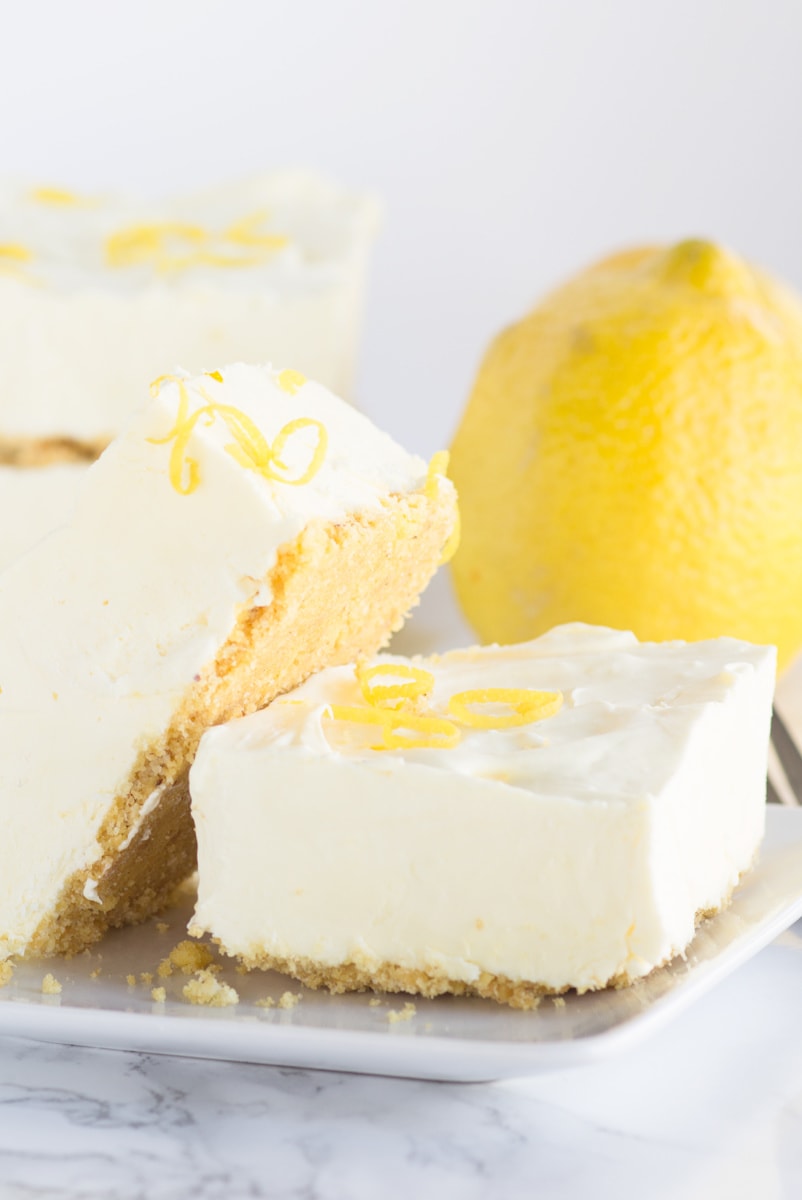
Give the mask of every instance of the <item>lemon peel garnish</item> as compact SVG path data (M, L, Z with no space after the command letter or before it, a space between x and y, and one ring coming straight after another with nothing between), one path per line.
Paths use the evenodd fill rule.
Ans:
M267 213L256 213L235 222L221 234L215 234L198 225L173 221L149 222L128 226L110 235L105 241L106 263L113 267L127 267L150 262L161 273L181 271L198 266L211 266L224 269L239 269L260 265L273 253L287 244L288 240L284 235L260 233L256 227L266 219ZM247 255L226 252L226 246L253 247L254 253ZM175 247L183 243L191 247L187 253L175 253Z
M295 395L298 391L307 381L306 376L298 371L290 369L283 369L276 377L276 383L281 389L290 395Z
M383 664L368 668L357 662L355 672L362 694L369 705L378 707L397 708L409 701L413 701L429 695L434 688L434 677L430 672L423 669L402 664ZM373 680L381 676L386 676L404 679L408 682L389 684L373 684Z
M529 724L553 715L562 707L563 693L514 688L488 688L464 691L451 696L448 702L448 712L459 722L470 727L482 729L501 729ZM499 715L472 711L469 705L506 704L511 709L509 713Z
M412 749L421 748L452 749L461 741L461 732L454 723L446 718L427 715L419 715L402 710L389 713L391 720L386 723L384 729L384 740L386 748ZM422 737L409 736L396 732L404 729L423 733Z
M438 492L440 478L447 478L450 455L448 451L442 449L433 455L428 465L427 475L425 485L425 492L428 497L435 498Z
M280 249L288 244L288 238L284 235L258 232L258 227L264 224L269 216L268 211L263 210L248 215L231 224L224 233L223 237L226 241L249 246L255 246L272 250Z
M150 383L149 388L151 397L155 398L158 394L163 384L169 382L175 382L180 384L183 379L179 376L167 373L159 376ZM166 438L165 441L170 439Z
M447 475L450 459L449 451L442 450L435 453L429 462L424 490L428 498L435 499L438 493L440 479L449 477ZM459 509L457 506L454 528L445 544L438 565L446 564L455 554L459 546L461 534L461 521Z
M208 235L202 227L178 222L155 222L131 225L107 237L105 247L107 264L116 267L126 267L154 260L158 266L167 259L166 248L170 239L176 239L196 244L206 242Z
M223 383L223 376L219 371L215 370L215 371L205 373L211 378L218 382Z
M206 403L190 414L189 395L185 381L178 379L179 403L173 428L164 436L148 438L149 444L160 445L173 441L169 464L170 483L179 494L188 495L195 491L200 481L199 464L187 454L188 443L198 422L203 418L208 426L221 417L235 440L223 447L237 463L267 479L295 487L308 483L321 467L327 450L328 436L324 424L311 418L298 418L286 424L276 436L271 446L253 420L235 406L215 402L199 387L198 392ZM308 466L300 476L292 479L281 473L289 469L280 457L289 439L306 427L317 430L317 442Z
M328 445L328 434L325 426L320 422L312 418L296 418L284 426L279 432L273 442L272 455L276 466L283 470L288 469L281 459L281 453L290 437L304 428L313 428L317 430L318 436L317 443L308 467L304 473L297 479L288 479L273 473L271 477L285 483L295 486L299 486L308 483L320 469L325 458Z
M328 711L333 719L371 725L379 725L382 729L384 745L371 747L376 750L429 748L442 749L452 748L459 743L461 735L457 726L446 718L416 714L405 710L395 711L371 706L367 707L330 705ZM410 730L412 737L399 731Z
M18 262L23 262L30 261L33 256L32 252L25 246L19 243L0 243L0 259L6 258Z
M454 527L444 547L439 560L439 565L443 565L449 562L455 554L459 546L461 538L461 515L457 507Z
M93 203L67 189L48 186L43 186L32 189L29 195L31 200L40 204L55 206L82 206Z
M333 704L328 706L328 711L323 715L330 715L333 719L358 723L384 726L387 722L389 714L379 709L372 707L350 706Z

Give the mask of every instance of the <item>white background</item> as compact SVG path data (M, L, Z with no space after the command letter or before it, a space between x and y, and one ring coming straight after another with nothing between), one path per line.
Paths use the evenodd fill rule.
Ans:
M372 277L359 391L365 409L411 447L427 454L449 441L481 353L493 332L525 311L544 290L591 259L624 243L701 234L717 237L798 284L802 283L802 6L801 0L576 0L476 2L472 0L293 0L259 3L254 0L51 0L0 0L0 169L4 174L87 189L117 187L158 194L280 165L316 166L352 186L374 188L385 200L385 217Z

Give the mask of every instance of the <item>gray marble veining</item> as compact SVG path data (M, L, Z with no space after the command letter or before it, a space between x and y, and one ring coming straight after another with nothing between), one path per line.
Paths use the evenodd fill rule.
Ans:
M285 1197L289 1200L387 1200L435 1197L439 1200L617 1197L630 1193L661 1200L785 1200L802 1194L802 931L797 927L645 1045L605 1064L499 1085L448 1085L81 1049L9 1039L0 1042L0 1197L30 1197L233 1200L238 1197Z

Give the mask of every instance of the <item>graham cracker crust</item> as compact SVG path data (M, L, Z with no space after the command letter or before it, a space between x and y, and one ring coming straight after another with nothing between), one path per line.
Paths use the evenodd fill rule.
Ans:
M248 969L272 970L292 977L311 989L324 989L334 994L361 992L407 993L431 999L442 995L474 996L492 1000L518 1010L533 1010L539 1006L544 997L558 997L571 991L582 992L627 988L639 982L687 951L690 941L686 946L675 948L645 975L630 976L626 971L617 972L595 988L578 989L567 986L556 988L540 982L514 980L502 975L482 972L476 981L468 983L429 970L409 968L386 962L375 964L353 960L334 966L326 966L308 958L282 958L265 952L248 956L238 954L239 961ZM694 932L702 922L727 908L735 889L730 889L717 907L701 910L696 914Z
M19 438L0 437L0 465L24 468L32 468L48 466L64 463L91 463L97 459L109 443L110 438L103 438L82 440L69 437Z
M31 955L73 954L93 943L109 928L140 921L166 907L177 885L196 868L196 845L186 780L201 737L208 727L254 712L325 666L345 664L378 651L401 625L436 569L456 517L456 500L452 489L440 488L433 497L421 492L387 497L380 513L358 514L341 523L311 522L295 541L283 547L268 580L274 600L268 607L245 607L226 643L187 691L163 736L141 746L129 780L112 803L98 835L102 851L98 860L69 878L53 912L40 924L26 950ZM157 804L136 829L142 807L157 789L163 789ZM89 880L96 880L100 904L84 897L84 889Z

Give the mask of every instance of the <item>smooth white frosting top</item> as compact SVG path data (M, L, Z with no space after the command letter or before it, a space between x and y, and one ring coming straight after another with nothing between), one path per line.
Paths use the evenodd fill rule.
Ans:
M124 783L139 750L164 729L183 693L228 637L243 605L271 603L266 580L282 545L294 539L310 520L337 521L356 511L378 511L389 493L416 490L426 478L426 463L404 451L362 415L317 384L308 381L293 396L280 388L272 368L238 365L222 368L223 384L205 376L186 383L192 410L203 403L198 390L247 414L270 442L290 420L304 416L324 423L329 447L319 472L301 487L267 480L239 464L227 450L233 439L223 420L197 422L186 452L198 463L199 485L189 496L176 491L167 473L172 444L153 444L173 429L179 404L179 385L168 382L87 472L72 519L0 575L0 791L4 835L0 842L0 956L21 948L53 901L66 877L97 858L96 832L108 806ZM307 430L287 445L283 458L294 476L309 459Z
M605 800L642 802L644 794L654 793L673 773L683 752L689 720L706 705L727 703L735 675L751 675L772 659L773 650L726 638L698 643L640 643L632 633L579 624L562 625L530 643L455 650L438 657L409 660L388 654L377 655L372 665L411 662L432 672L435 687L426 701L426 711L448 718L448 699L458 692L490 688L518 688L561 692L565 701L558 714L531 724L493 731L463 725L459 744L451 749L371 749L381 739L375 727L328 718L328 705L366 706L353 667L331 667L306 681L288 697L280 698L263 711L207 735L219 745L253 750L263 746L292 746L312 754L363 761L392 774L410 764L455 775L499 781L513 787L590 802Z

